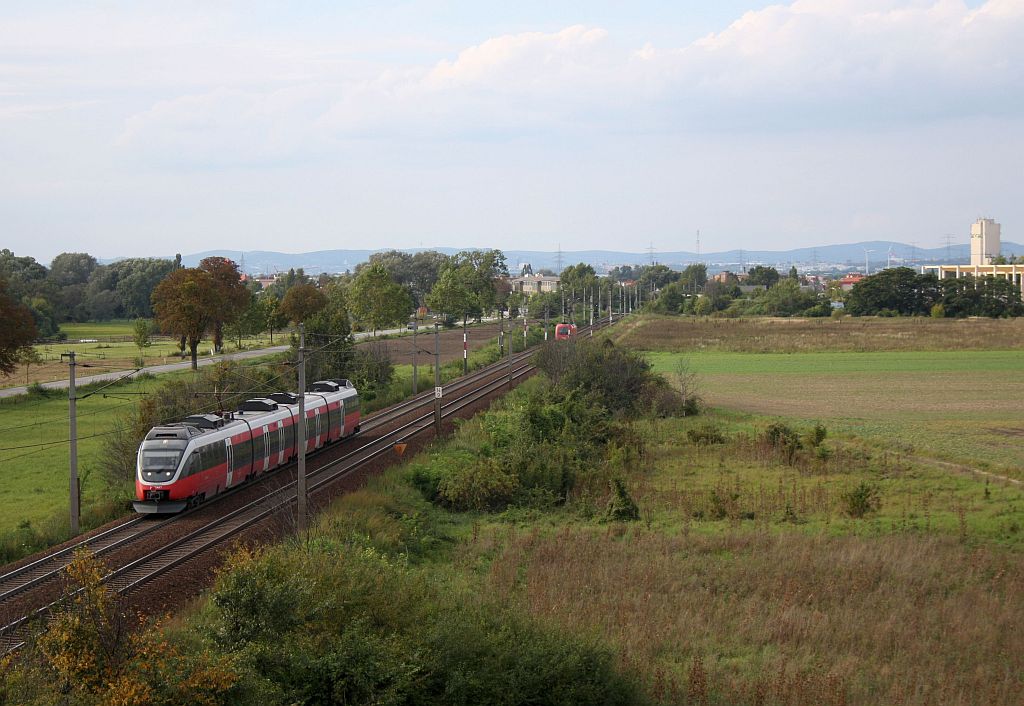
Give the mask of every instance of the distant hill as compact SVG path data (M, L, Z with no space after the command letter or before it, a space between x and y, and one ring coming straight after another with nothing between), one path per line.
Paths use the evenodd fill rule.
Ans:
M689 251L655 252L652 258L657 262L678 269L695 262L705 262L714 271L758 264L779 266L862 267L867 249L872 270L887 265L943 263L955 264L969 262L969 247L967 243L935 248L921 248L893 241L870 241L858 243L799 248L790 250L743 250L737 249L697 254ZM271 273L302 267L307 274L344 272L369 259L370 255L379 250L329 250L300 253L285 253L270 251L243 251L218 249L182 256L183 265L194 267L205 257L220 255L244 264L244 270L251 273ZM584 262L601 271L620 265L648 264L652 256L647 253L598 250L562 251L560 260L563 266ZM510 270L517 271L520 264L530 263L535 271L541 268L557 269L559 254L555 252L504 249ZM1024 245L1004 242L1001 248L1004 254L1024 254ZM455 254L460 248L439 247L407 249L403 251L435 250L448 254Z

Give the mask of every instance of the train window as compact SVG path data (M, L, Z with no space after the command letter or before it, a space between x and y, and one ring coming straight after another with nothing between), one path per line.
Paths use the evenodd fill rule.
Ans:
M154 482L166 482L172 478L182 457L186 442L164 441L148 441L143 444L140 452L139 465L143 480Z
M189 455L184 464L181 477L183 478L196 473L201 469L201 453L198 451L194 451Z
M251 439L237 444L234 448L234 457L233 470L238 470L243 469L251 463L252 443Z

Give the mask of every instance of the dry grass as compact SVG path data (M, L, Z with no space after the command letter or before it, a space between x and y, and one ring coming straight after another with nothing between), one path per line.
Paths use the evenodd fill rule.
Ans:
M612 525L602 530L564 528L552 536L535 531L525 536L503 527L482 535L469 545L470 556L495 555L488 583L505 600L522 602L531 613L573 631L596 632L618 646L625 667L640 671L654 696L664 702L751 704L1019 704L1024 696L1024 613L1019 587L1024 584L1024 558L991 548L969 549L951 538L836 538L746 530L708 536L685 531L675 536Z
M788 353L822 351L859 351L1003 350L1024 348L1024 319L956 319L845 317L838 319L767 318L735 319L718 319L645 315L627 321L616 327L611 335L621 344L640 350L661 351L711 350L741 352L771 352Z

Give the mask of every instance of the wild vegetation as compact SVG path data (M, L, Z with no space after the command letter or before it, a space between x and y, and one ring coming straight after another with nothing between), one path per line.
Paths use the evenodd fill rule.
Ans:
M1017 486L948 472L892 449L869 445L824 423L685 407L705 381L680 368L658 379L641 359L612 345L547 347L539 359L547 373L521 386L488 412L462 424L454 437L345 497L321 518L308 537L264 552L241 552L232 560L206 601L174 625L143 633L141 644L163 643L180 672L144 673L138 687L174 690L202 669L219 676L208 703L314 703L329 700L442 703L926 704L1012 704L1024 696L1024 617L1018 587L1024 579L1024 496ZM42 651L24 667L11 666L2 684L9 699L48 693L61 681L60 667ZM72 691L84 703L109 697L109 691ZM667 389L676 406L655 403Z

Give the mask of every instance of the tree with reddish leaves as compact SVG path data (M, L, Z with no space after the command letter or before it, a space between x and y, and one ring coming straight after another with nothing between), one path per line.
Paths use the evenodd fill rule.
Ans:
M328 301L326 295L316 287L310 284L297 284L288 290L280 306L280 310L290 320L297 323L305 322L308 318L321 310L326 306Z
M37 335L37 329L31 311L26 307L20 304L7 294L7 281L0 278L0 374L8 375L13 373L26 350L30 348Z
M251 295L241 280L241 275L235 262L224 257L214 256L205 258L199 264L199 269L208 273L212 278L216 295L216 302L211 313L215 351L220 352L223 346L223 325L231 323L244 313L249 306Z
M197 369L197 348L203 336L213 325L213 313L219 305L219 295L212 276L207 271L197 268L185 268L174 271L158 284L152 295L152 303L156 319L163 332L184 337L190 351L193 370Z

